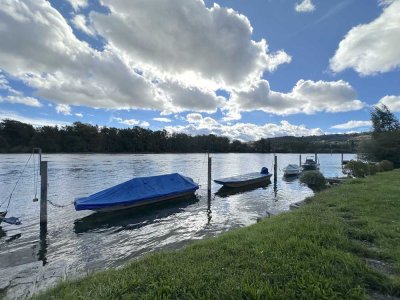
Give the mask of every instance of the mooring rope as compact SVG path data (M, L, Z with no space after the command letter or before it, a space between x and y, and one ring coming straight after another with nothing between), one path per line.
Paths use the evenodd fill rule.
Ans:
M21 179L24 172L32 156L32 153L31 153L21 172L7 200L7 198L0 204L0 208L8 199L8 205L7 203L6 211L8 211L9 206L14 192L20 180Z
M74 204L74 202L73 202L63 205L55 203L49 200L46 201L55 207L62 208L64 208L70 206Z

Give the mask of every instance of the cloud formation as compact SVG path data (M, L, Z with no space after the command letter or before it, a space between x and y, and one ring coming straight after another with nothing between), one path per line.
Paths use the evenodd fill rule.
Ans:
M315 6L312 2L311 0L303 0L302 2L298 3L295 4L295 10L298 12L302 13L307 12L311 12L315 10Z
M121 124L123 124L128 126L132 126L149 127L150 125L150 123L146 121L142 121L134 119L124 119L117 117L113 117L112 120L116 121Z
M195 0L175 0L171 1L157 0L141 0L137 1L121 0L103 0L102 3L110 9L110 14L91 12L90 17L93 26L100 35L105 38L114 50L121 53L132 64L146 72L153 72L161 78L172 77L190 85L202 83L214 87L236 87L249 84L252 80L257 79L267 70L274 71L280 64L290 62L290 56L283 51L268 54L268 45L265 40L255 41L251 39L253 30L247 17L231 9L223 8L216 4L208 9L203 1Z
M381 15L373 21L367 24L359 25L351 29L340 43L335 55L330 60L330 69L335 72L340 72L350 67L362 75L371 75L390 71L400 67L400 49L399 45L400 29L400 19L399 15L400 9L400 0L393 0L380 2L386 6Z
M2 102L2 101L11 103L16 104L20 104L35 107L42 107L42 105L37 98L30 97L18 95L8 95L10 96L5 96L7 97L0 98L0 102Z
M383 104L387 106L391 112L400 112L400 96L388 95L380 99L377 105Z
M342 124L338 124L331 127L331 128L336 129L350 129L366 127L370 127L371 125L371 121L356 121L352 120Z
M362 109L366 104L357 99L356 94L354 90L349 83L341 80L337 81L315 81L302 79L297 82L290 93L284 93L276 92L271 90L268 81L264 80L259 81L248 90L232 93L231 99L225 108L229 119L234 119L234 116L240 117L239 111L245 111L260 110L269 113L281 115L287 115L300 113L311 114L319 112L344 112Z
M212 134L229 137L231 140L250 141L254 141L263 138L286 136L297 136L320 135L325 134L320 128L314 128L310 129L303 125L293 125L286 121L282 121L278 124L271 123L267 123L263 125L259 125L248 123L238 123L231 125L223 124L210 117L203 117L201 114L193 113L187 115L188 125L170 126L165 127L166 130L172 133L184 133L192 135L208 134Z
M71 107L69 105L63 104L58 104L55 108L56 112L59 114L67 115L71 115Z
M10 119L25 123L30 124L36 127L45 126L63 126L68 125L71 123L62 121L49 119L39 118L33 118L20 115L18 112L6 110L0 110L0 120L9 119Z

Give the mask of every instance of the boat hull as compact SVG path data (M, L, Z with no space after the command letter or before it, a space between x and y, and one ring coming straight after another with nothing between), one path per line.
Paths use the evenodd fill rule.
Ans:
M195 197L195 191L190 191L192 192L186 192L174 195L164 196L158 197L153 199L149 199L134 203L116 206L94 209L93 210L97 212L110 212L128 209L142 207L147 206L158 203L165 202L171 202L176 201L183 200L186 198L190 198Z
M164 201L170 201L174 199L183 197L194 194L199 187L191 178L183 176L177 173L154 176L134 178L125 182L101 191L86 197L75 199L74 204L76 210L111 211L143 206Z
M214 182L215 182L229 188L239 188L252 185L260 184L264 182L268 182L270 179L272 175L273 174L267 174L267 175L256 177L258 178L252 178L247 180L237 181L230 181L218 180L214 180Z

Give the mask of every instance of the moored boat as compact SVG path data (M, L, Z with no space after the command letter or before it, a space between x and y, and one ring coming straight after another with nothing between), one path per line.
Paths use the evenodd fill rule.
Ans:
M74 201L75 210L93 210L102 212L118 210L147 205L164 201L169 201L185 197L192 196L199 187L191 178L176 173L164 175L134 178L128 181L86 197L78 198Z
M307 157L305 163L302 164L303 171L304 170L315 170L319 169L319 163L316 161L310 156L311 157Z
M230 177L218 179L214 180L215 183L223 185L225 187L235 188L247 186L256 184L269 181L272 175L268 170L267 168L263 167L261 171L262 172L256 172Z
M295 176L299 175L302 171L302 168L299 166L295 164L290 164L283 169L284 175L285 176Z

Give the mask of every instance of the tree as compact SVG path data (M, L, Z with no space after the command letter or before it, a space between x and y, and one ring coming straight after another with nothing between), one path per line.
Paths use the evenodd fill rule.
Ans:
M362 142L358 149L359 155L366 160L375 161L388 160L394 163L395 167L400 167L400 126L399 121L396 117L386 106L382 105L381 107L375 106L373 111L371 113L371 119L373 127L373 133L370 139Z
M387 132L394 131L400 129L400 124L398 120L395 116L388 108L385 104L380 106L375 106L371 113L371 118L373 129L373 133L375 134L379 134L383 132Z

